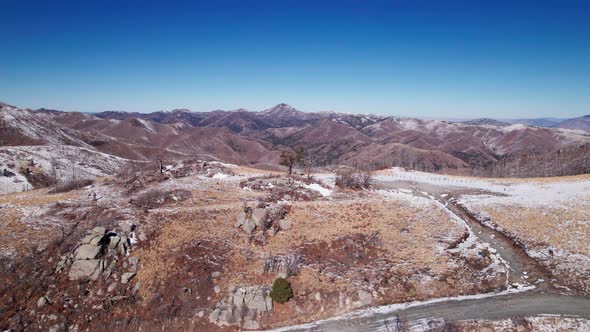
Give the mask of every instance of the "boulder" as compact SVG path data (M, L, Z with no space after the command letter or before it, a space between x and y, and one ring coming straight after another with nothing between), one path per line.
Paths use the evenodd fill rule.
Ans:
M92 260L96 258L100 255L101 247L99 246L88 244L84 244L82 245L76 249L75 254L75 259L78 260Z
M137 293L140 289L142 285L142 283L141 282L137 282L134 287L133 289L133 293Z
M249 234L252 234L256 227L256 225L251 219L247 219L243 225L242 227L245 232Z
M92 233L100 236L104 236L106 232L106 229L103 227L95 227L94 229L93 227Z
M239 318L234 320L234 306L230 305L223 300L218 302L215 306L211 311L209 316L209 320L214 323L220 326L226 326L234 324L241 319L239 312L235 316Z
M88 277L92 280L97 280L100 274L100 270L101 262L99 259L91 259L87 260L76 260L72 265L69 274L69 280L77 280Z
M262 208L255 208L252 214L252 220L258 227L265 228L267 219L268 217L268 212L266 209Z
M107 293L108 291L109 293L114 291L116 289L117 285L117 284L118 283L114 282L110 284L107 289Z
M115 269L117 264L117 263L116 259L114 259L107 265L106 266L106 261L104 262L103 267L103 275L108 278L108 276L109 278Z
M94 236L90 242L88 243L92 245L98 246L100 242L103 237L104 236Z
M279 221L279 228L281 231L285 231L291 229L292 227L292 221L285 219L283 219Z
M81 244L87 244L91 242L97 235L95 234L91 234L84 236L80 241Z
M371 293L365 290L363 290L359 289L357 293L358 293L359 300L362 304L363 305L370 305L372 302L373 301Z
M129 271L132 272L137 272L137 267L139 260L139 258L135 257L130 257L128 261L129 261Z
M121 237L117 236L111 236L109 242L109 248L112 249L116 249L119 244L121 240Z
M59 323L54 325L49 328L49 332L63 332L67 331L67 329L64 323Z
M235 227L238 228L244 224L246 220L246 214L247 213L243 212L238 215L236 220Z
M123 273L121 277L121 283L123 284L127 284L136 274L135 272L125 272L127 273Z
M216 303L212 309L209 316L210 321L220 326L235 325L241 326L245 329L259 329L259 324L257 320L259 312L267 311L272 309L272 300L269 295L270 286L245 286L234 288L231 292L227 301L223 300Z
M37 307L40 308L44 306L48 302L46 297L44 296L43 296L39 298L37 302Z
M269 295L270 287L264 286L252 286L248 287L240 287L235 290L232 295L231 303L235 306L244 306L249 309L257 310L261 312L271 310L272 308L272 300Z
M260 328L260 326L257 320L256 321L257 318L256 311L252 310L248 310L245 315L243 321L242 327L247 330L256 330Z

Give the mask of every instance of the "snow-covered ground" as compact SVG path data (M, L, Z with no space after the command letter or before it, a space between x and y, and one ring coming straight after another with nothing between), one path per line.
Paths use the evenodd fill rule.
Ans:
M54 177L63 182L67 181L73 178L93 178L108 175L113 175L123 168L128 164L129 160L121 158L84 148L66 145L42 145L38 146L28 146L6 147L0 148L0 171L5 168L18 175L14 178L0 177L0 194L4 194L26 190L33 188L23 175L18 174L18 169L27 167L32 159L36 169L51 177ZM14 164L15 168L8 168L9 164Z
M530 180L530 181L503 179L493 179L453 176L406 170L402 168L394 168L390 170L381 172L373 177L376 181L410 181L448 187L456 187L467 188L491 192L501 195L484 195L462 196L462 201L466 203L472 201L480 201L484 199L489 203L504 204L516 206L530 206L530 207L551 205L556 206L567 206L575 203L580 199L590 198L590 179L573 181L567 178L559 178L552 181Z
M9 177L0 176L0 194L6 194L16 192L25 191L33 188L26 178L22 175L17 173L15 169L7 169L15 174L15 176ZM0 167L0 172L7 167L3 165L1 169Z

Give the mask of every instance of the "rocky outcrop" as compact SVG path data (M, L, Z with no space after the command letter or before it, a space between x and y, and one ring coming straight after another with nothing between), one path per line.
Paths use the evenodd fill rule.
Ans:
M269 213L266 208L255 208L252 214L252 220L256 225L258 227L265 228L267 220Z
M75 254L75 259L78 260L93 260L99 257L101 250L101 246L97 245L88 244L84 244L82 245L76 249Z
M273 306L272 300L269 295L271 288L270 286L263 285L261 286L244 286L233 289L230 293L227 300L222 300L215 304L209 315L209 320L217 325L222 326L236 325L246 329L259 329L258 317L261 313L272 310Z
M235 225L236 228L242 228L246 233L250 235L257 229L263 230L263 232L268 230L268 233L273 236L280 231L288 231L292 226L292 222L284 219L286 211L282 204L274 204L264 207L260 207L261 204L257 204L259 207L253 208L245 206L244 211L238 214Z
M123 256L123 266L127 271L122 273L120 280L123 284L127 283L136 274L137 268L138 258L127 258L128 251L134 237L132 231L130 239L126 236L112 232L108 232L104 227L96 227L82 238L73 253L62 256L57 265L56 272L60 273L64 271L69 267L69 271L68 276L70 280L81 280L87 278L94 281L101 277L108 278L113 274L120 261L120 257Z
M75 260L72 265L70 269L69 278L71 280L79 280L85 278L89 278L92 280L97 280L100 275L102 271L102 260L96 259L92 259L90 260Z

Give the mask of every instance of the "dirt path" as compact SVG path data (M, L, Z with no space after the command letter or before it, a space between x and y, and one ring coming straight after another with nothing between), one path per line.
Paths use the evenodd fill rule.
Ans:
M503 292L492 294L484 294L392 305L367 309L351 314L302 325L277 329L284 331L401 331L433 320L442 319L449 321L472 319L484 319L497 320L516 316L559 315L580 317L590 319L590 297L577 296L560 293L558 289L551 286L551 277L549 272L526 254L524 250L503 234L482 225L463 208L453 203L455 195L463 193L461 188L452 188L421 183L397 181L386 182L382 181L377 184L377 189L412 189L415 195L421 195L435 201L449 212L464 221L476 236L494 248L510 267L510 274L507 287L513 288ZM525 287L518 290L510 286L524 283Z

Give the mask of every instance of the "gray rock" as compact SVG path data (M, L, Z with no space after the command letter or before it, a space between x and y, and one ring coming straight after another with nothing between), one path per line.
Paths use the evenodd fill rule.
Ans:
M266 209L262 208L255 208L252 214L252 221L259 227L264 228L266 227L266 223L268 216L268 212Z
M101 261L97 259L93 259L89 260L76 260L72 265L69 274L69 280L78 280L87 277L93 280L97 280L99 276L101 271L100 269Z
M116 249L119 244L121 240L122 239L118 236L112 236L111 238L110 236L109 247L111 249Z
M367 291L360 289L358 291L359 300L362 304L363 305L370 305L372 302L373 301L371 293Z
M114 291L116 289L117 285L117 284L118 283L114 282L110 284L107 289L107 293L108 291L109 293Z
M49 332L62 332L67 331L65 325L66 324L60 323L58 324L56 324L50 327Z
M97 236L93 237L91 241L88 243L92 245L98 246L100 241L103 237L104 236Z
M96 227L92 230L92 234L93 233L100 236L104 236L106 232L106 229L103 227Z
M245 329L250 330L256 330L260 328L260 326L256 319L256 311L254 310L248 310L243 320L243 325L241 326Z
M99 256L101 248L99 246L88 244L84 244L77 248L75 252L75 256L76 260L91 260L96 258Z
M129 261L129 271L132 272L137 272L137 267L139 260L139 258L135 257L130 257L128 261Z
M48 302L46 297L44 296L43 296L39 298L37 302L37 307L40 308L44 306Z
M221 292L221 288L217 285L215 286L214 287L214 292L217 294Z
M91 234L84 236L80 241L81 244L87 244L91 242L91 240L98 236L95 234Z
M127 238L126 236L121 236L121 241L119 242L118 249L121 254L126 254L127 252L127 245L128 247Z
M237 217L236 223L235 223L234 227L238 228L245 224L246 218L246 214L245 212L241 212Z
M227 304L223 299L222 301L218 302L210 313L209 318L210 322L214 323L220 326L225 326L232 325L241 319L241 313L234 314L234 308L231 304ZM235 316L238 319L234 319Z
M141 232L138 237L139 240L143 242L143 241L147 241L147 236L142 232Z
M279 221L279 227L281 231L285 231L291 229L292 227L292 221L285 219L283 219Z
M113 272L116 266L117 262L116 260L112 260L108 266L104 266L106 265L106 261L104 261L103 266L103 275L108 278Z
M127 273L123 273L121 277L121 283L123 284L127 284L136 274L135 272L125 272Z
M249 309L257 310L261 312L273 309L272 308L272 300L269 295L270 287L266 286L251 286L249 287L240 287L236 289L233 293L233 297L231 303L235 306L244 306Z
M133 289L133 293L137 293L140 289L142 285L142 283L141 282L137 282Z
M56 273L59 273L65 270L68 264L69 259L68 258L67 256L61 256L60 260L58 262L56 269Z
M249 234L252 234L256 227L256 225L251 219L247 219L243 225L242 227L245 232Z

